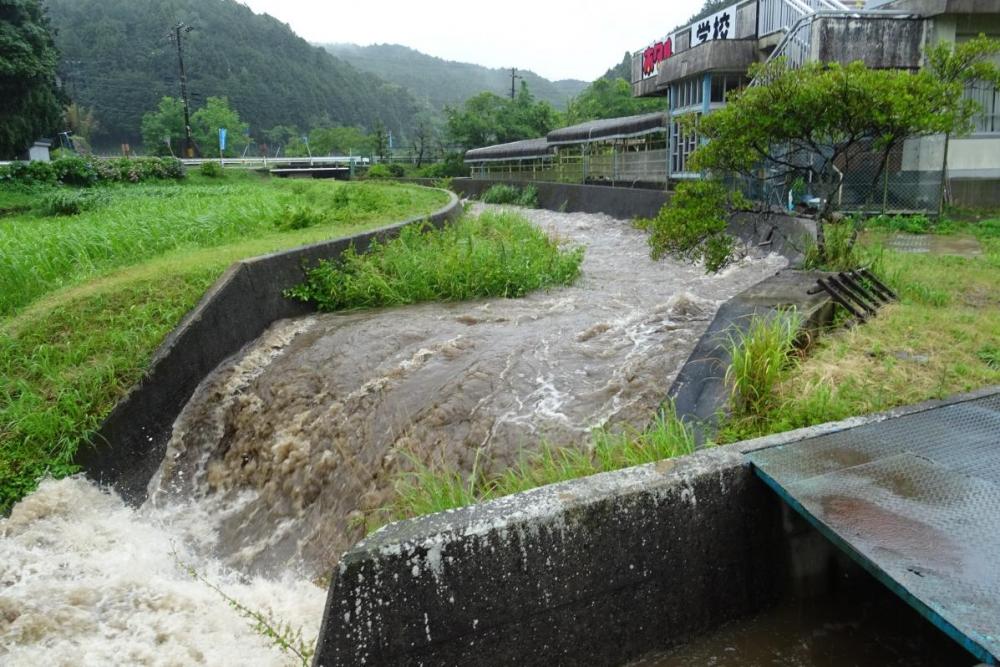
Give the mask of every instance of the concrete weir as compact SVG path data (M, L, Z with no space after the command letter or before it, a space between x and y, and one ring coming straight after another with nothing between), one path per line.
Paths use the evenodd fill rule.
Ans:
M996 396L1000 386L980 392L698 452L692 456L558 484L485 504L387 526L346 553L333 576L314 666L352 665L623 665L643 655L675 646L730 621L766 608L794 581L823 576L834 548L815 533L803 534L779 499L752 470L751 458L775 448L841 434L866 433L944 408Z
M620 665L651 650L669 646L763 607L773 599L782 570L781 513L779 501L755 478L738 447L702 451L690 457L558 484L483 505L400 523L382 529L344 555L331 588L314 665L542 665L561 664Z

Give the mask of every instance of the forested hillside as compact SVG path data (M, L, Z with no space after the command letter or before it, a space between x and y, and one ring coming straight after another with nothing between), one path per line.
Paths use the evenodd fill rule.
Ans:
M185 62L193 106L202 106L209 97L226 97L255 136L277 125L305 128L334 124L371 128L380 120L398 136L406 135L420 106L406 90L359 70L295 35L288 26L266 15L257 15L234 0L45 0L52 23L57 30L56 43L62 54L60 72L67 93L80 105L93 110L98 125L92 140L102 146L139 142L142 114L155 109L162 96L179 96L177 51L168 34L179 21L194 28L184 38Z
M405 87L420 101L425 102L437 110L460 104L482 92L490 92L500 95L509 95L511 87L511 73L509 69L493 69L473 64L443 60L401 45L389 44L362 46L351 44L332 44L324 46L331 53L358 68L375 74L386 80ZM570 98L578 96L589 83L573 80L551 81L527 70L517 71L536 98L548 102L558 109L565 109Z

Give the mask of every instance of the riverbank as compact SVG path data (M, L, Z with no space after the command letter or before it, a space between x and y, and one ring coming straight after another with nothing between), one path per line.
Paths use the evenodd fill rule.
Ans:
M253 174L227 174L222 180L191 175L183 182L152 185L123 185L85 190L54 188L0 192L0 200L11 204L0 221L0 240L9 259L0 271L0 294L4 294L0 332L0 514L32 490L43 475L59 477L75 472L74 455L79 445L89 439L115 405L144 374L155 349L231 263L241 259L380 226L439 208L448 200L444 192L393 184L270 181ZM53 215L46 203L55 193L78 194L90 203L76 215Z

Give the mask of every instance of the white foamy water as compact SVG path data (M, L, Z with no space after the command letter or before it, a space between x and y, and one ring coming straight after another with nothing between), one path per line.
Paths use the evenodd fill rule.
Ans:
M247 607L300 629L311 648L321 620L326 591L305 580L274 580L245 577L200 554L209 536L176 530L174 512L185 512L183 506L165 510L131 510L116 496L102 492L85 479L44 481L38 491L17 505L9 518L0 519L0 665L25 667L143 665L168 667L194 664L264 666L298 664L292 656L286 655L253 629L253 625L206 584L191 577L182 563Z

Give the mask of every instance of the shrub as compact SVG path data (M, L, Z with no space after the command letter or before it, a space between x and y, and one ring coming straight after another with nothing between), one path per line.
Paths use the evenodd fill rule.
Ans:
M517 186L504 184L495 184L488 189L482 196L481 200L485 203L494 204L504 204L517 205L532 208L536 208L538 204L538 195L537 188L533 185L529 185L523 188Z
M390 175L395 178L400 178L405 176L406 174L405 168L399 164L389 164L388 168Z
M79 156L69 155L55 160L51 164L56 180L66 185L85 187L95 184L98 180L98 173L91 162Z
M460 300L488 297L519 297L536 289L572 283L579 274L584 249L563 250L541 230L523 218L510 213L485 213L476 218L467 218L441 230L425 225L411 225L403 229L399 237L385 244L373 243L367 254L358 254L351 247L336 261L324 261L308 271L306 283L290 290L287 295L300 300L315 302L320 310L331 311L354 308L393 306L435 300Z
M728 216L732 210L744 206L745 202L739 192L728 191L717 181L699 180L679 184L671 200L661 209L655 218L638 220L635 225L649 232L649 242L652 257L657 260L667 253L691 262L704 261L707 272L718 272L734 260L736 241L726 232Z
M211 178L218 178L223 176L223 167L218 163L214 161L208 161L201 164L199 168L199 173L203 176Z
M795 309L779 312L769 317L754 315L745 331L739 330L729 336L726 347L732 361L726 372L726 381L731 393L730 405L735 415L741 417L760 417L773 407L775 400L774 389L790 359L791 354L800 335L800 329L803 323L801 316Z
M125 158L103 159L91 157L69 156L50 162L15 162L0 171L0 181L26 185L49 184L60 183L77 186L89 186L97 183L130 182L136 183L152 180L181 179L185 174L183 164L175 158Z
M373 179L380 179L391 178L392 174L388 166L383 164L374 164L368 170L367 177Z
M465 177L469 176L470 170L468 166L464 163L464 155L461 153L449 153L442 161L422 167L417 172L420 177L429 178L442 178Z

